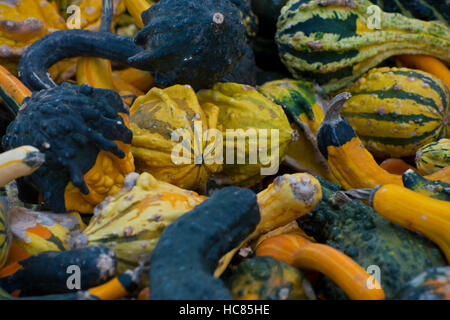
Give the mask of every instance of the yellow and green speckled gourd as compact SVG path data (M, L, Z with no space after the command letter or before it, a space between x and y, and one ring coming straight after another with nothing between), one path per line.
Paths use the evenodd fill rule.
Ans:
M68 244L70 248L82 248L88 246L104 245L113 249L118 260L119 272L138 265L139 261L149 256L153 250L161 234L165 228L183 214L208 198L199 195L192 191L182 189L170 184L156 179L149 173L136 174L132 173L126 177L125 185L123 189L97 206L93 217L86 228L81 232L74 232L69 235Z
M222 165L216 161L209 161L206 156L211 152L212 144L209 137L205 137L209 129L216 129L218 124L218 108L213 105L200 105L193 89L188 85L176 85L165 89L153 88L145 95L137 98L130 110L130 127L133 132L132 151L135 161L137 172L149 172L159 180L165 181L183 188L202 191L205 189L207 180L212 173L221 171Z
M422 174L432 174L446 167L450 166L450 139L443 138L438 141L430 143L424 146L417 151L415 160L417 168Z
M450 91L443 82L434 76L422 71L404 68L374 68L345 90L353 95L345 104L341 113L355 130L367 149L376 157L398 157L413 156L419 148L426 144L448 136L450 129L449 117Z
M209 105L219 106L219 122L222 126L224 151L223 150L224 164L223 173L226 179L226 183L248 186L260 180L262 175L262 169L268 169L269 175L277 172L277 166L273 171L268 167L281 163L287 147L292 140L292 130L283 108L266 97L251 86L234 83L216 83L211 90L202 90L198 92L198 97L202 106ZM239 144L236 137L246 137L245 143ZM233 159L229 159L231 153L229 149L233 150ZM275 140L278 133L278 143L271 144ZM249 155L252 150L254 158Z
M407 17L397 13L386 13L367 0L290 0L282 9L278 21L276 39L281 59L294 77L315 81L328 92L336 91L345 87L369 70L390 57L401 54L424 54L434 56L450 64L450 28L445 24L433 21L423 21Z
M293 161L293 165L296 169L320 175L330 180L335 180L333 177L326 160L321 154L318 149L316 136L318 129L324 118L324 112L322 108L323 103L320 97L316 94L312 84L305 81L289 79L281 79L267 82L257 88L260 92L283 108L293 128L297 130L298 134L293 141L287 148L285 160L289 163Z

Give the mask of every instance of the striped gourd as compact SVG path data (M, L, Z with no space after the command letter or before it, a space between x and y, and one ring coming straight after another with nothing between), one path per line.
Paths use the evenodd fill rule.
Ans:
M450 28L444 24L436 22L428 22L406 17L397 13L387 13L382 11L377 7L368 8L374 5L367 0L290 0L282 9L278 22L276 38L281 59L295 78L303 78L317 82L328 92L339 90L358 78L367 71L388 58L400 54L425 54L437 57L448 63L450 62Z
M8 211L6 199L2 198L0 200L0 268L6 263L11 243L11 235L9 227L9 223L7 211Z
M419 171L423 174L432 174L450 165L450 139L441 139L426 145L417 151L416 156L416 165Z
M345 89L353 95L344 106L342 114L356 131L366 147L374 156L383 157L395 157L412 156L421 146L447 136L450 132L450 127L448 122L449 112L450 94L448 88L437 78L427 73L421 71L403 68L378 68L372 70L359 80Z
M288 164L295 160L294 165L296 169L320 175L330 180L334 180L331 172L326 161L318 150L316 136L319 127L324 117L324 112L322 108L322 102L316 93L311 83L305 81L288 79L281 79L267 82L257 88L259 91L279 105L281 105L293 127L297 132L296 139L288 146L285 159Z
M397 12L402 14L406 16L428 21L433 20L439 20L446 23L450 23L450 11L448 7L450 4L449 0L370 0L375 4L381 7L384 11L389 12Z

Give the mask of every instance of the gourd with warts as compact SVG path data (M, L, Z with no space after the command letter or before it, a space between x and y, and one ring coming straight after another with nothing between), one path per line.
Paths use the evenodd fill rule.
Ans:
M432 174L446 167L450 166L450 139L441 139L426 145L417 151L415 160L417 168L422 174Z

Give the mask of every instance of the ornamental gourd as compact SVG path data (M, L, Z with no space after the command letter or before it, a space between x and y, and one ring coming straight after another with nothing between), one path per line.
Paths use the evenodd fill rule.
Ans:
M7 150L26 144L34 146L44 153L47 161L30 176L18 180L19 196L25 202L40 203L56 212L74 210L83 213L91 213L94 207L108 195L113 194L121 189L126 174L134 171L134 166L130 143L132 138L132 133L128 128L128 112L119 95L112 90L95 89L88 85L78 86L67 83L55 88L34 92L32 96L25 99L15 119L8 128L6 135L2 139L3 147Z
M340 116L340 110L345 102L351 97L350 93L345 92L338 95L330 102L328 110L317 135L318 145L319 149L327 160L330 167L339 184L346 189L361 188L373 188L380 184L396 184L402 186L403 184L401 175L392 174L381 168L375 160L371 153L366 149L354 130L346 120ZM429 180L440 180L447 183L450 181L450 167L447 167L431 175L425 177Z
M450 139L440 139L440 140L428 144L424 146L417 151L415 160L418 170L423 174L432 174L446 167L450 166Z
M296 130L298 134L293 141L288 147L286 153L285 162L290 164L293 160L298 167L297 170L311 171L329 179L333 180L332 174L326 161L318 149L316 135L319 127L324 117L324 112L322 108L323 103L320 98L316 93L311 83L304 81L288 79L281 79L267 82L257 88L259 91L279 105L282 106L291 124Z
M145 173L139 175L133 173L127 176L123 190L98 205L95 211L95 215L88 224L87 228L79 232L75 231L69 235L68 244L70 248L82 248L87 246L104 245L109 247L115 251L118 262L118 271L122 272L129 268L135 268L141 260L146 259L150 256L161 234L166 227L182 215L204 201L206 197L200 196L194 192L182 189L168 183L156 180L151 174Z
M136 99L130 110L130 127L133 133L132 150L135 161L137 172L148 172L160 180L168 182L183 188L204 191L207 181L211 174L222 171L222 163L214 158L218 153L214 146L221 142L215 134L218 127L219 108L211 104L200 104L194 91L189 85L177 85L164 89L152 88L147 94Z
M402 176L403 183L405 187L414 191L422 194L428 197L434 198L440 200L450 201L450 184L438 180L436 181L429 180L423 177L416 172L412 170L407 170Z
M426 72L404 68L390 68L386 67L373 69L345 90L353 95L344 105L341 113L354 129L368 150L376 157L405 157L414 155L418 149L424 145L450 135L450 92L446 85L436 77Z
M260 180L262 175L276 174L278 170L277 165L282 161L287 147L292 139L292 130L282 107L271 101L253 87L234 83L216 83L212 89L199 91L197 95L201 106L214 105L218 107L218 122L222 125L223 137L223 152L224 164L223 173L226 183L248 186Z
M7 202L3 197L0 201L0 269L6 262L9 254L11 243L11 236L9 220L7 212L8 211Z
M247 259L240 263L229 280L229 285L233 298L239 300L301 300L314 299L314 293L309 283L304 274L297 269L292 267L283 261L268 257L255 257Z
M246 31L237 8L230 1L214 0L195 1L187 0L176 1L168 0L161 0L142 13L142 19L145 26L134 39L104 31L94 32L79 29L58 31L46 36L35 42L27 49L19 66L21 80L30 88L37 90L53 87L55 83L47 73L47 69L55 63L65 58L83 56L97 57L117 61L135 68L151 71L158 86L165 87L176 84L189 84L196 88L207 87L220 80L232 70L244 53L244 46L246 42Z
M428 22L410 18L396 13L379 12L379 18L374 20L373 13L368 8L374 4L367 0L338 1L332 0L319 1L313 0L290 0L282 9L278 22L276 38L281 59L294 77L315 81L328 92L336 91L345 87L370 69L376 66L388 58L401 54L425 54L437 57L447 63L450 62L450 30L447 25L432 21Z
M450 283L450 266L443 267L431 268L421 273L407 283L400 289L395 297L396 300L450 300L450 293L449 289Z

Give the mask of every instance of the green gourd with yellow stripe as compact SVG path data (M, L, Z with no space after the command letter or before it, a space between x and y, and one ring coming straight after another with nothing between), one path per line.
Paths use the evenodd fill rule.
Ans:
M444 138L426 145L417 151L416 156L416 165L421 174L432 174L450 165L450 139ZM447 136L449 133L447 131Z
M344 106L342 114L355 130L367 149L376 157L398 157L413 156L419 148L426 144L448 136L450 132L449 119L449 112L450 94L449 90L443 82L432 75L421 71L404 68L386 68L373 69L345 90L353 94Z
M450 30L448 26L442 23L433 21L424 21L407 17L397 13L387 13L367 0L350 0L346 1L328 0L290 0L282 9L278 21L276 39L281 59L293 76L316 82L328 92L336 91L345 87L369 70L390 57L401 54L425 54L439 58L446 63L450 63Z

